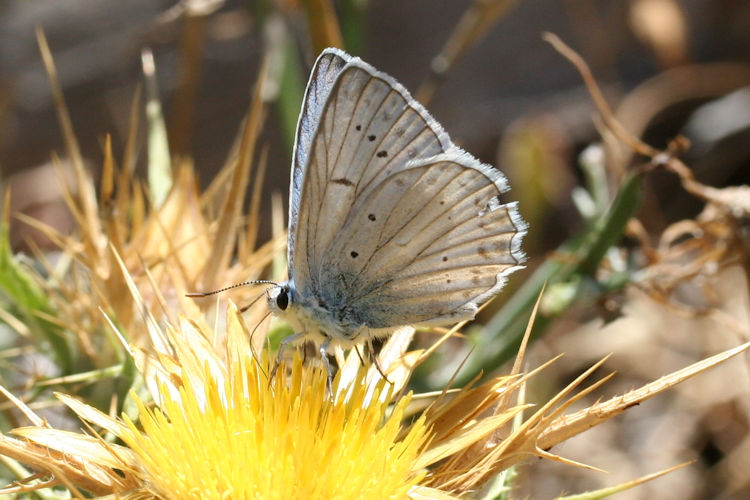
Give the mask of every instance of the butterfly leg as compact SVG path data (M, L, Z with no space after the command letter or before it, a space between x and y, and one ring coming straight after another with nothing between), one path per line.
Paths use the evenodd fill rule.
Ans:
M288 345L294 342L303 338L305 334L304 332L300 332L286 337L280 343L276 359L273 367L269 376L268 382L269 386L274 378L277 371L283 358L283 355Z
M385 381L385 382L389 384L394 385L387 377L382 368L380 364L378 359L378 355L375 351L372 341L368 341L368 357L371 359L379 373Z
M319 348L319 352L325 368L327 375L327 385L330 396L333 400L333 384L332 386L333 377L331 367L328 359L327 350L330 344L330 338L326 336L326 338Z
M363 358L362 354L359 349L358 345L355 344L353 348L355 351L357 355L362 366L364 367L366 364Z

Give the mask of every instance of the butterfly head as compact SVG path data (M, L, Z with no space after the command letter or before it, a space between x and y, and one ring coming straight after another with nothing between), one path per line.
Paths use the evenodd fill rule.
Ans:
M266 292L269 309L277 316L285 316L285 313L289 307L292 300L292 291L289 283L285 282L269 288Z
M296 336L320 345L327 341L335 341L339 342L347 340L347 334L351 329L348 324L343 324L340 318L335 318L322 301L313 295L300 294L292 280L274 285L266 290L266 296L269 309L274 316L288 323L295 332Z

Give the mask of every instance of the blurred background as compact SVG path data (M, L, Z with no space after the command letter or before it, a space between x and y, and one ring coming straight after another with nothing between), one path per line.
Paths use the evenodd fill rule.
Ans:
M750 169L750 3L743 0L524 0L508 1L350 0L331 2L197 0L180 4L164 1L6 0L0 4L0 184L12 190L12 212L24 212L64 230L73 229L50 153L65 151L49 83L36 45L35 26L45 30L84 159L96 176L101 165L105 134L111 134L115 158L123 155L136 88L143 85L141 50L151 48L173 157L191 157L205 186L226 161L248 107L262 58L267 57L277 85L266 90L270 106L261 141L269 150L264 193L267 211L273 191L287 194L293 130L309 68L320 49L332 40L403 83L428 109L460 146L506 173L531 229L523 247L529 256L528 269L512 278L510 288L518 288L542 262L559 256L558 246L586 228L586 203L611 202L625 174L649 162L608 137L589 94L573 66L542 39L542 32L555 32L588 62L617 119L632 134L660 150L680 135L690 143L674 149L701 184L721 188L747 185ZM620 373L596 398L622 393L745 340L749 322L746 243L747 199L737 203L731 219L706 217L712 201L687 192L676 174L657 168L640 178L641 201L621 247L628 278L612 291L597 281L550 322L528 358L532 367L564 351L567 356L548 370L543 382L532 388L530 401L543 400L608 352L615 355L605 366ZM615 484L692 459L695 464L618 497L675 499L750 498L750 455L747 357L700 376L553 451L608 471L608 475L544 461L523 468L516 497L542 498ZM28 250L30 244L52 248L42 235L15 221L10 224L14 250ZM133 168L144 176L147 150L142 136ZM597 185L580 157L604 167ZM615 274L617 257L610 255L605 271ZM270 222L260 230L262 240L270 235ZM492 323L494 311L485 311L482 321Z

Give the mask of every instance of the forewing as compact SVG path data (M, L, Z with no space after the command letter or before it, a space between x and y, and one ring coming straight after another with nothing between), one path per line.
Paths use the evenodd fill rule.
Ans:
M447 153L408 165L382 180L364 196L356 201L349 210L347 221L338 231L336 239L328 248L322 262L323 284L347 290L346 305L350 315L370 328L381 328L406 324L443 324L473 317L478 307L500 290L508 274L519 268L524 257L519 245L526 229L515 204L500 204L498 196L507 189L504 177L496 170L455 147Z
M351 61L352 57L340 50L332 48L328 48L321 53L314 65L307 85L297 126L294 147L290 186L289 209L288 264L290 270L294 268L294 251L299 218L300 201L305 168L312 144L315 131L318 126L325 102L332 89L335 80L347 62Z
M331 249L340 243L341 236L347 233L346 225L355 204L381 185L386 178L407 168L410 163L445 152L454 147L443 130L399 83L354 57L339 72L320 112L320 116L302 174L295 245L290 258L294 263L292 270L296 287L303 294L320 296L321 286L327 286L330 277L329 264L341 256L330 254ZM349 290L337 289L342 301L346 301Z

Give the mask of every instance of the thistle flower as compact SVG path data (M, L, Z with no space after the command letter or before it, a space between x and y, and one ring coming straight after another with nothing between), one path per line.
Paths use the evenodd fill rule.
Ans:
M645 398L741 351L729 352L641 389L581 411L563 416L569 405L598 384L562 402L587 373L515 428L509 424L526 406L508 404L511 396L527 377L505 376L449 396L444 394L414 419L410 414L411 394L399 395L414 363L425 353L392 353L407 345L412 333L409 329L397 333L384 348L394 362L385 365L393 386L378 376L374 366L361 367L357 356L348 356L334 380L334 395L327 394L326 371L296 358L288 370L281 368L269 382L269 364L257 358L249 343L250 333L237 309L231 305L226 317L226 341L216 345L208 340L217 336L185 318L175 327L158 328L153 317L146 318L156 353L133 347L131 351L152 399L130 393L138 408L138 422L125 415L115 419L63 393L56 396L90 426L88 435L52 429L23 403L4 391L35 425L13 430L20 439L0 436L0 453L38 469L46 478L43 483L10 485L1 492L14 493L62 483L75 493L84 490L99 495L110 494L125 498L452 498L475 490L501 471L534 455L565 460L542 450L611 417ZM107 435L118 437L124 444L113 444Z
M248 333L235 307L228 312L228 341L224 359L206 339L206 333L187 320L183 320L179 332L171 328L155 333L167 341L171 351L150 355L134 350L156 406L133 394L138 408L138 424L126 416L114 419L69 396L58 394L58 398L84 420L119 437L126 446L112 444L96 433L91 437L49 429L40 418L32 418L39 425L14 430L24 441L3 437L0 447L4 453L51 473L56 481L99 494L108 493L137 498L145 496L168 499L209 498L402 498L426 476L424 470L414 466L425 446L429 433L424 418L415 419L407 428L401 425L410 397L397 398L383 380L367 384L364 369L358 369L349 384L342 381L343 370L335 380L336 397L328 399L325 372L317 367L304 367L299 358L293 362L288 379L285 368L278 370L273 380L268 380L269 367L255 357L247 341ZM46 456L45 461L33 460L33 456ZM8 493L25 489L9 487Z
M202 333L185 322L179 334L171 333L168 338L175 348L174 367L168 374L163 363L157 371L170 376L152 381L157 390L158 408L150 408L139 398L139 426L126 417L117 434L132 451L144 489L160 498L285 498L401 498L424 477L424 470L414 469L415 459L424 447L428 435L424 418L418 419L405 430L400 425L410 398L401 398L388 410L394 396L382 380L368 387L361 369L348 385L337 376L335 388L337 393L333 401L328 400L325 371L315 367L304 368L298 357L292 364L288 381L285 368L277 370L273 380L268 381L269 366L255 358L246 340L249 336L235 308L231 308L228 319L229 351L224 361L219 358Z

